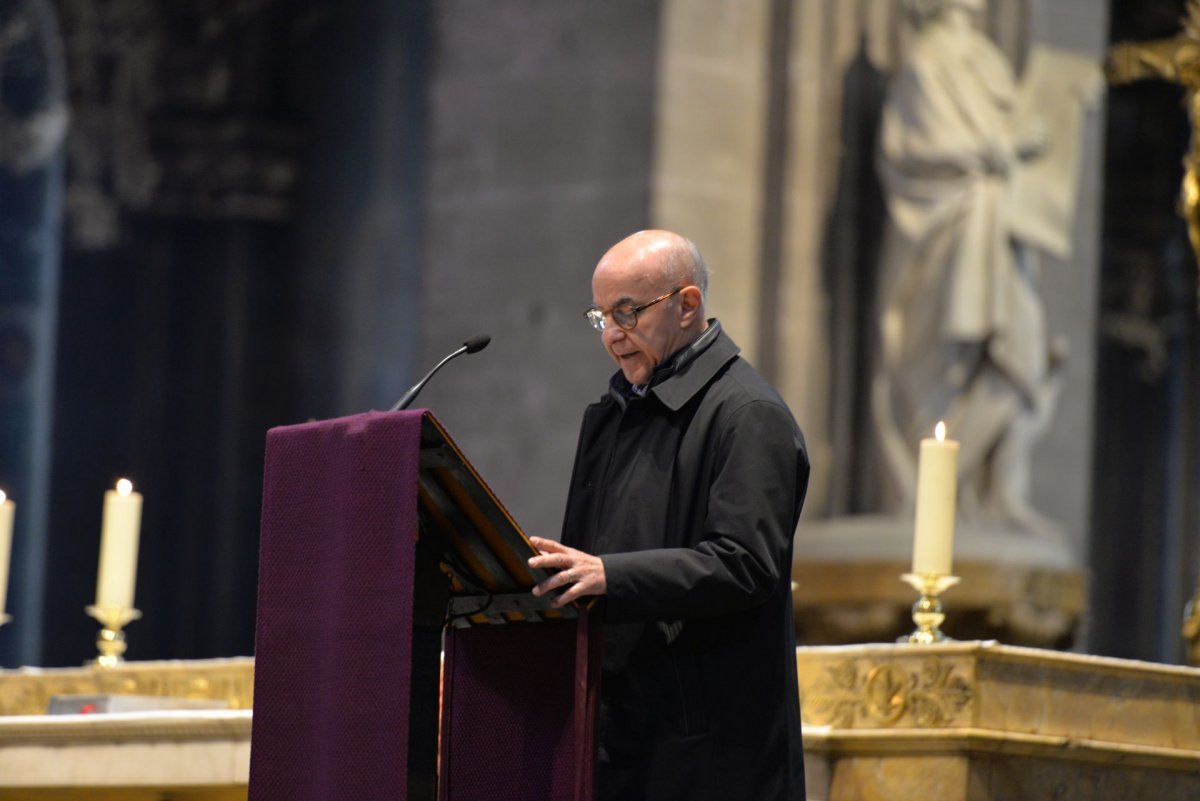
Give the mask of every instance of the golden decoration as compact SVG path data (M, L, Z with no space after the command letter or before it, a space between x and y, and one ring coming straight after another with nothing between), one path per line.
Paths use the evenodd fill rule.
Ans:
M827 670L828 681L820 685L816 693L804 695L802 699L802 710L805 721L822 725L829 725L841 728L852 728L863 701L857 690L857 665L853 659L845 659L836 663Z
M864 672L860 672L858 661L851 659L840 660L826 670L825 678L814 691L804 695L802 705L805 722L812 725L826 725L843 728L907 725L915 727L930 728L950 725L973 699L973 691L967 680L955 673L953 662L936 657L922 659L915 673L902 662L890 661L871 666Z
M1156 77L1180 85L1186 89L1186 101L1191 128L1190 149L1183 159L1185 171L1179 198L1179 213L1187 223L1190 240L1197 262L1200 266L1200 140L1197 136L1196 126L1200 119L1200 13L1200 0L1189 0L1185 17L1180 21L1184 29L1175 38L1115 44L1110 50L1104 70L1110 84L1119 85Z
M1182 631L1183 638L1186 645L1189 662L1194 665L1200 665L1200 587L1185 607Z
M129 623L141 618L142 614L140 610L109 605L90 605L85 608L86 613L101 623L102 628L97 638L96 643L99 654L97 658L88 664L94 667L108 669L124 662L123 655L127 648L123 629Z
M965 680L953 674L952 666L947 662L931 657L922 664L918 685L911 693L909 703L918 727L934 727L947 725L972 699L972 690Z
M184 662L123 662L102 671L87 667L58 669L27 669L0 671L0 715L37 715L46 713L51 697L56 695L83 694L139 695L195 699L213 699L226 701L230 709L251 709L253 693L253 658L240 658Z
M959 576L929 573L905 573L900 576L901 580L913 587L919 594L919 598L913 605L911 614L916 628L911 634L900 637L896 642L920 645L926 645L942 642L948 639L939 628L946 617L940 599L940 594L962 582Z
M875 666L868 672L864 686L867 706L871 717L887 725L891 725L898 721L905 711L908 705L907 699L913 683L911 677L892 664Z

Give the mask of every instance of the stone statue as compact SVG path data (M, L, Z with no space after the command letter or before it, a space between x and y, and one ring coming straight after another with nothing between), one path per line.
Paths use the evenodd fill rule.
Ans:
M1118 85L1148 78L1160 78L1185 86L1191 133L1189 152L1184 157L1185 172L1180 193L1180 212L1187 222L1190 241L1197 260L1200 265L1200 142L1197 138L1196 126L1200 116L1200 0L1189 0L1181 34L1171 39L1119 44L1111 48L1105 71L1110 84Z
M1018 131L1013 112L1018 93L1014 71L998 47L974 27L986 0L909 0L917 29L910 53L893 77L883 115L877 160L891 217L880 272L881 351L872 389L873 413L886 463L902 502L911 504L915 485L917 443L942 419L961 445L959 466L960 520L1035 533L1058 533L1057 525L1032 507L1030 497L1030 452L1046 429L1056 405L1065 346L1050 347L1037 284L1036 252L1019 238L1020 199L1014 196L1014 174L1046 151L1046 129L1033 125Z

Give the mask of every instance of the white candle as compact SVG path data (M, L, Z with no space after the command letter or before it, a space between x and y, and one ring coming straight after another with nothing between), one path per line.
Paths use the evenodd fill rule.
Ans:
M8 499L4 492L0 490L0 619L4 615L6 608L7 589L10 564L12 535L15 512L15 503Z
M914 546L912 572L916 574L932 574L949 575L951 571L956 497L956 477L959 442L945 439L945 424L939 421L935 430L935 438L924 438L920 444L916 506Z
M96 605L132 609L136 577L137 556L142 502L142 495L133 491L132 484L126 479L119 479L115 490L106 491L104 500L100 558L97 583Z

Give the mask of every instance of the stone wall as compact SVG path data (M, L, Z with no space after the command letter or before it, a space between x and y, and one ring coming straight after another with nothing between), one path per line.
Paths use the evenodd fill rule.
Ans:
M582 314L591 301L590 276L606 247L648 224L659 21L658 4L629 0L603 2L547 0L504 3L455 0L435 3L428 145L422 329L418 375L471 335L486 333L494 338L488 349L449 366L429 385L416 405L432 408L528 533L558 537L578 427L584 406L600 397L614 367Z

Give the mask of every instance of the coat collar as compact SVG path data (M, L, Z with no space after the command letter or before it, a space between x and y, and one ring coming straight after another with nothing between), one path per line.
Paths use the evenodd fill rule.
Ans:
M698 352L661 382L652 383L649 392L655 394L662 403L673 411L678 411L709 383L715 375L739 354L740 348L723 331L718 321L714 318L710 323L711 337L701 337L709 341L705 344L700 340L695 344L703 346Z
M723 331L719 322L714 318L709 320L709 327L701 337L678 353L666 364L656 370L646 394L653 394L665 406L674 411L678 411L712 379L722 368L739 354L740 349ZM614 376L610 386L610 394L623 407L633 393L622 374L618 372Z

